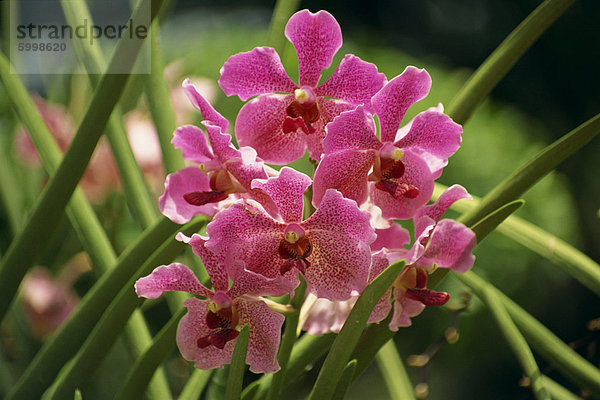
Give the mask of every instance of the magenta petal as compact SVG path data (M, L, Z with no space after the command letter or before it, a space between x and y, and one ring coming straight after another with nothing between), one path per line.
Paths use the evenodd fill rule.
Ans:
M393 142L401 121L409 107L414 103L426 97L431 86L431 79L428 73L424 69L420 69L410 66L405 69L403 73L390 81L376 94L372 97L372 105L379 119L381 128L381 133L380 137L382 142Z
M201 111L203 120L212 125L220 126L223 132L227 131L229 125L229 121L216 111L212 106L198 91L192 83L187 78L182 85L186 94L194 106Z
M205 243L209 239L198 234L193 234L191 238L186 236L182 233L178 233L177 239L189 244L192 248L194 253L199 257L200 257L207 272L211 280L214 290L223 292L228 290L229 286L229 279L226 268L226 260L224 254L217 254L206 248Z
M246 263L247 269L270 278L280 276L280 267L283 260L278 253L279 244L284 235L285 225L274 220L264 209L260 204L252 200L242 200L217 214L211 223L207 227L207 233L210 238L206 244L207 248L217 253L226 252L234 259L239 259Z
M174 222L181 224L189 222L193 216L201 214L214 215L217 210L216 204L211 203L200 206L196 206L189 203L183 197L185 194L199 191L210 191L209 179L198 167L187 167L167 176L165 184L165 192L159 199L159 208L162 213Z
M360 150L367 150L369 149L378 150L382 145L375 134L375 127L373 119L371 115L365 112L363 106L358 106L356 109L342 113L329 124L326 127L327 136L323 141L323 145L326 155L337 151L353 149Z
M322 155L324 152L323 141L326 136L326 127L337 117L342 113L354 109L354 106L347 102L341 100L329 99L319 97L317 101L320 111L320 117L312 126L316 132L314 132L305 136L305 138L310 156L315 160L320 160Z
M381 208L384 218L393 219L407 219L412 218L416 211L428 202L433 192L434 182L433 178L426 163L418 156L408 150L404 152L403 160L405 167L403 177L394 180L400 183L404 183L416 186L419 190L418 196L414 198L401 197L397 199L393 197L387 192L379 189L372 185L370 189L371 202Z
M377 229L376 231L377 238L371 245L371 251L377 251L383 248L390 250L406 249L404 246L410 242L410 235L408 231L397 223L392 223L391 227L387 229Z
M419 315L425 307L425 305L418 301L406 298L402 289L394 289L394 296L395 298L393 315L389 325L390 330L397 331L399 327L411 326L411 322L410 318Z
M315 92L317 96L324 96L336 98L344 100L355 105L364 104L367 109L371 110L371 98L382 88L386 81L385 75L378 72L376 65L364 61L354 55L348 54L344 58L329 79L317 88Z
M445 219L438 222L431 235L431 239L422 257L442 268L449 268L458 273L463 273L472 267L474 262L474 257L472 251L476 244L476 238L474 232L462 224L456 221L448 219Z
M234 300L234 304L239 314L241 326L246 325L250 325L250 334L246 360L249 365L252 372L259 373L264 373L275 372L280 368L277 359L281 335L281 328L284 320L284 316L272 310L262 301L249 301L239 297Z
M369 323L382 321L390 312L392 308L392 301L391 297L392 293L392 289L390 287L384 294L375 306L368 320ZM369 275L369 283L373 280L391 264L390 260L388 259L386 250L381 250L372 254L372 260Z
M211 330L206 325L206 316L209 311L208 306L208 301L195 298L189 298L183 303L188 309L188 313L180 320L176 336L176 340L181 353L186 360L195 361L195 367L202 369L211 369L231 363L231 360L236 340L231 340L226 343L223 349L219 349L214 346L209 346L202 348L198 348L198 339L209 334Z
M281 296L287 294L293 294L295 286L281 275L271 279L246 269L243 261L237 260L229 263L228 270L230 277L233 282L231 287L228 292L229 297L238 297L243 295L260 296Z
M280 57L274 49L269 47L258 47L248 52L235 54L226 61L220 72L221 76L219 80L219 85L227 96L238 95L241 100L244 101L256 95L279 92L291 93L298 87L288 76L281 63Z
M238 114L235 125L236 138L240 146L249 146L255 149L259 157L268 163L277 164L287 164L300 158L304 155L306 144L305 140L306 134L299 130L295 132L284 133L281 128L283 122L286 117L286 109L294 97L290 95L262 95L245 104Z
M163 265L155 268L151 274L145 277L138 279L135 284L135 289L138 296L156 300L164 291L179 291L191 293L206 297L210 297L212 292L201 284L196 276L185 264L173 263L169 265Z
M307 313L302 329L311 335L322 335L330 332L337 333L340 331L357 299L359 296L353 296L349 299L344 301L333 301L323 298L317 298L314 294L309 293L304 303L301 313ZM311 307L307 311L305 307Z
M193 161L199 164L207 162L214 159L214 155L207 142L204 132L199 128L193 125L185 125L176 129L174 133L174 137L171 141L175 148L181 149L183 158Z
M430 218L435 222L439 221L443 215L450 207L455 202L462 199L472 199L472 197L462 185L455 184L445 190L443 194L432 204L425 206L418 210L414 216L413 220L415 228L415 234L420 235L429 223L429 222L425 220L421 221L422 217L426 216Z
M449 116L437 111L426 111L417 115L412 122L409 131L395 143L395 146L402 148L410 148L414 151L426 154L430 157L435 158L431 169L434 173L440 166L444 166L447 159L457 151L461 143L462 126L453 122Z
M257 155L255 150L249 147L241 147L238 152L241 157L239 160L232 160L226 163L225 166L228 172L235 177L240 184L247 190L250 191L252 180L257 179L264 179L268 178L263 161L257 161Z
M254 180L252 183L252 189L260 189L267 193L275 204L283 221L287 223L294 222L301 222L303 218L303 194L311 183L311 179L306 175L288 167L283 167L280 171L280 176L262 180Z
M221 127L209 124L204 121L202 123L206 128L209 141L215 156L220 160L222 164L233 158L241 158L241 154L239 152L232 144L232 137L228 133L224 133Z
M315 88L320 78L322 70L330 66L334 55L342 45L342 34L339 25L333 16L325 11L320 11L314 14L307 10L303 10L294 14L287 23L285 30L285 35L293 44L298 56L299 66L299 80L300 86L306 85Z
M354 200L358 204L362 204L367 200L368 194L368 185L367 183L368 175L376 158L376 152L373 150L346 150L327 154L323 157L316 170L314 175L312 204L318 207L327 189L335 189L341 192L344 197Z

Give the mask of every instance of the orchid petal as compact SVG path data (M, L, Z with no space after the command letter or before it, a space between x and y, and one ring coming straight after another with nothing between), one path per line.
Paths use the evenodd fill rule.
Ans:
M449 268L458 273L463 273L472 267L474 262L475 257L472 255L472 251L476 244L476 237L473 231L455 220L445 219L438 222L431 235L431 240L426 248L422 259L418 261L419 264L426 260L442 268Z
M190 83L189 79L186 79L182 85L188 97L194 106L201 111L203 120L212 125L220 126L223 132L227 131L229 125L229 121L216 111L212 106L199 92L194 85Z
M376 94L372 97L372 106L380 121L381 132L380 137L382 142L392 142L394 139L400 124L406 112L411 105L427 96L431 85L431 79L428 73L424 69L420 69L410 66L405 69L403 73L390 81Z
M221 69L219 83L220 86L227 96L238 95L241 100L245 101L251 97L262 94L281 92L291 93L298 87L288 76L284 69L279 56L273 48L267 47L257 47L250 51L233 55L227 60Z
M426 221L421 221L423 216L427 216L435 222L439 221L443 215L451 206L455 202L462 199L472 199L472 197L462 185L455 184L445 190L435 203L423 207L416 212L413 219L416 235L421 235L422 232L429 223Z
M389 288L384 294L374 307L368 320L368 323L379 322L383 320L390 312L392 308L392 288ZM373 280L391 264L391 263L387 256L388 252L385 250L381 250L372 254L372 260L369 275L369 283Z
M259 179L252 181L252 188L262 190L268 194L275 204L284 222L301 222L303 217L303 194L311 183L311 179L306 175L288 167L283 167L280 171L280 176L263 180Z
M330 66L334 55L338 51L342 44L342 33L339 25L333 16L325 11L320 11L314 14L307 10L303 10L294 14L287 23L285 30L285 35L294 46L298 55L299 69L299 80L300 86L306 85L315 88L321 76L321 71Z
M359 296L353 296L347 300L343 301L333 301L323 298L317 298L314 294L309 293L304 304L311 307L307 314L306 320L304 321L303 328L308 334L315 335L322 335L330 332L339 333L358 297Z
M179 291L191 293L206 297L210 297L212 292L201 284L193 271L183 264L177 263L173 263L168 265L163 265L155 268L151 274L137 280L135 284L135 289L138 296L156 300L164 291Z
M371 245L371 251L377 251L383 248L390 250L396 250L398 249L405 250L405 245L410 242L410 235L408 231L400 225L396 223L392 223L391 227L387 229L377 229L376 231L377 238Z
M341 99L355 105L364 104L367 109L371 110L371 99L383 86L386 82L386 78L384 74L378 72L376 65L364 61L354 55L348 54L344 58L329 79L317 88L314 93L318 96L326 96Z
M227 271L225 267L226 261L224 254L217 254L206 248L205 243L209 239L198 234L194 234L190 237L185 236L183 233L178 233L176 239L191 245L193 251L201 260L211 280L214 290L224 292L228 290L229 286L229 279Z
M235 125L236 138L240 146L249 146L255 149L260 157L266 162L274 164L287 164L302 157L306 148L305 133L300 130L294 132L284 133L281 128L282 124L286 117L286 109L294 97L290 95L262 95L245 104L238 114Z
M215 157L207 141L204 133L200 128L193 125L185 125L176 129L174 133L174 138L170 141L176 149L181 149L183 158L201 164L208 162L215 158Z
M162 214L166 216L174 222L180 224L189 222L193 216L201 214L214 215L217 211L217 204L211 203L200 206L193 205L187 202L183 197L185 194L200 191L211 191L209 184L209 179L198 167L187 167L167 176L165 184L165 192L159 199L159 208Z
M353 105L342 100L330 99L319 97L317 101L320 112L320 118L312 124L314 132L305 136L305 139L309 153L312 159L319 161L324 152L323 141L326 136L326 128L337 116L346 111L354 109Z
M410 318L419 315L425 307L425 305L418 301L407 298L401 289L393 289L395 299L394 306L394 311L391 319L389 325L390 330L397 331L399 327L404 327L412 325Z
M327 135L323 142L323 146L326 154L329 154L338 151L354 149L357 150L367 150L369 149L378 150L382 145L375 134L375 125L372 116L364 111L364 106L358 106L356 109L344 112L327 125L326 129Z

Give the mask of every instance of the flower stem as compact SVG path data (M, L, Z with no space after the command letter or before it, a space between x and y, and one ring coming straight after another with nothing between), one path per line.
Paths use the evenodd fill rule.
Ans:
M277 0L272 17L270 26L268 43L272 47L281 55L283 52L286 41L284 34L285 27L289 19L299 6L300 0Z
M531 13L526 19L522 21L472 75L450 103L447 112L457 123L464 124L475 109L527 50L558 18L575 0L546 0Z
M377 360L379 369L382 374L389 393L391 400L409 400L415 398L411 382L408 376L405 368L393 340L389 340L382 347L377 354Z

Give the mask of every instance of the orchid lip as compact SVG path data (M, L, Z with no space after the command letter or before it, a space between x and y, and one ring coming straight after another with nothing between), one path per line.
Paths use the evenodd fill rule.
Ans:
M305 232L304 230L300 225L296 224L289 224L284 232L284 240L291 244L295 244L300 239L305 236Z

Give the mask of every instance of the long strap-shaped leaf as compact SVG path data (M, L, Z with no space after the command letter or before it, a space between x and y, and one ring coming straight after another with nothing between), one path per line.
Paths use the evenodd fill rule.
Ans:
M123 91L128 75L124 74L113 75L105 74L96 89L93 98L72 142L56 172L52 177L36 206L24 230L14 239L2 261L0 269L0 320L3 318L11 302L24 275L41 251L40 245L57 224L87 165L111 113ZM119 41L109 65L109 70L113 70L118 63L125 70L131 70L142 42L140 39L127 39L123 37ZM152 1L152 16L154 18L163 1ZM133 21L140 21L139 13L142 8L143 0L132 16Z
M575 0L546 0L531 13L494 51L468 80L452 101L447 110L448 114L458 123L464 124L475 109L527 50L555 21Z
M241 396L247 351L250 331L250 325L245 325L240 332L235 345L230 369L226 387L225 400L238 400Z
M185 249L185 244L175 240L173 235L171 238L160 245L144 263L138 268L125 284L117 286L120 290L103 313L102 316L73 359L60 374L56 384L52 386L50 399L62 399L67 397L70 393L90 376L119 336L130 316L142 302L135 293L134 288L135 281L142 276L147 275L158 265L170 262ZM187 235L192 235L204 224L204 219L196 219L181 229Z
M596 397L600 396L600 370L583 358L551 332L543 325L495 287L478 276L472 270L461 275L457 273L455 276L472 288L478 296L483 297L484 290L493 290L525 337L535 350L547 360L551 362L554 367L574 382L587 389Z
M341 375L357 343L369 317L374 307L402 270L404 266L404 259L390 265L367 286L359 297L331 348L330 352L325 360L310 396L311 400L324 400L332 398Z
M406 400L415 399L412 385L400 356L393 341L389 340L377 353L377 360L379 368L389 392L391 400Z

